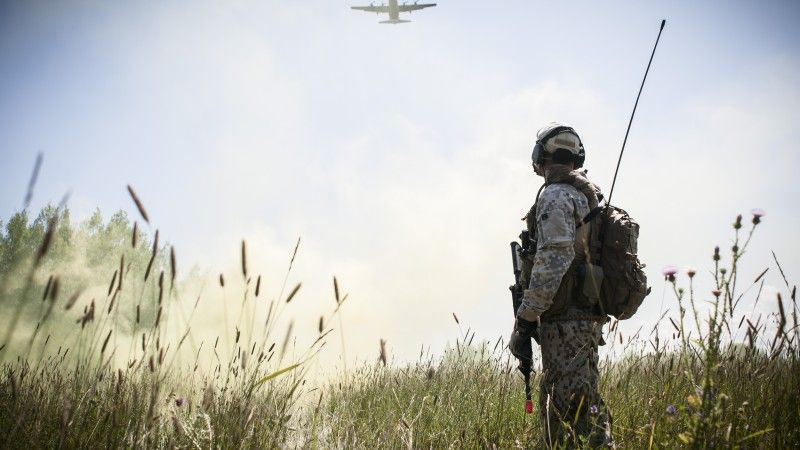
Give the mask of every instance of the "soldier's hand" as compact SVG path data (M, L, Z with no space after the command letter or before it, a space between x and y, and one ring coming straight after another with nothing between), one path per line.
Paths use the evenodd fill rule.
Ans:
M515 357L521 360L525 360L530 361L532 358L532 348L531 339L535 332L536 328L536 323L517 317L509 342L508 348Z

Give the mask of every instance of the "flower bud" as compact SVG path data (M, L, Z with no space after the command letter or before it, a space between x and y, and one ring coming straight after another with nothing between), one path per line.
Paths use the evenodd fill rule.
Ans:
M759 224L761 221L761 216L762 218L765 214L765 213L762 209L756 208L750 211L753 216L752 222L754 226L755 225Z

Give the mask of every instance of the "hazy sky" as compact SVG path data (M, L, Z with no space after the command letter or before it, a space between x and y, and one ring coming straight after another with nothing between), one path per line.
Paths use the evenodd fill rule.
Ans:
M0 6L0 219L20 209L36 152L46 155L33 207L57 201L71 189L70 207L81 218L98 206L106 213L122 208L137 217L124 186L135 186L155 225L176 246L183 268L195 262L213 272L236 270L239 240L247 237L253 262L275 289L297 236L304 238L293 279L304 281L303 295L292 306L300 328L312 330L319 313L332 307L330 280L335 273L351 296L344 317L349 356L372 357L382 336L399 358L412 357L423 344L439 349L459 334L452 312L485 339L507 334L511 326L509 241L517 235L540 181L530 169L530 153L536 130L551 119L568 122L580 132L586 147L589 176L608 190L627 121L661 18L668 20L633 127L614 199L642 223L640 250L655 290L640 314L625 325L632 331L658 317L662 287L659 270L666 264L697 266L706 280L713 246L729 247L732 218L757 206L768 212L747 256L746 279L771 263L770 249L777 252L791 281L800 276L798 157L800 86L800 7L794 2L572 2L440 0L438 7L410 15L413 23L395 26L377 24L386 17L349 10L358 1L272 1L70 2L5 1ZM767 284L781 287L773 269Z

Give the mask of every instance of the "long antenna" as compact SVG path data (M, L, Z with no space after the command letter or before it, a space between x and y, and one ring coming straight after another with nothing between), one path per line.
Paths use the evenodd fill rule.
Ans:
M605 204L610 205L616 181L625 147L639 100L656 50L660 37L665 26L666 20L662 20L657 38L650 57L644 77L642 81L630 119L627 128L623 142L622 147L616 167L612 184L607 203Z

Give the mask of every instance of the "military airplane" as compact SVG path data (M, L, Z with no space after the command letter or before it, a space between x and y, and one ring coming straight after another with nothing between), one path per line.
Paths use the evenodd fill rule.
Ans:
M416 2L412 4L404 3L399 5L397 0L389 0L388 5L384 4L377 6L371 3L370 6L356 6L350 7L354 10L358 10L370 12L389 14L389 20L379 22L385 24L392 24L407 23L411 21L407 20L401 20L399 17L399 13L404 12L408 12L436 6L436 3L420 4Z

